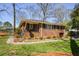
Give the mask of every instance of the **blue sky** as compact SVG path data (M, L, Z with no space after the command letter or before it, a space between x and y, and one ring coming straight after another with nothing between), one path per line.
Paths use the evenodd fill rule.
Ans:
M5 4L0 4L0 10L3 9L7 9L7 13L6 11L0 12L0 21L4 22L7 21L8 21L13 24L13 15L12 10L13 12L12 4L7 4L9 3ZM73 9L75 4L73 3L65 3L64 5L64 3L62 4L66 7L65 8L73 10L71 9ZM17 9L19 8L17 7L22 8L20 7L25 8L25 4L26 5L28 6L26 7L27 9L29 5L33 5L31 4L26 4L28 3L24 4L17 4L16 10ZM20 21L16 21L16 25L18 26L19 22ZM24 16L27 18L29 18L29 13L28 16ZM38 7L32 6L36 8ZM51 21L51 20L52 19L48 20ZM20 13L20 15L21 15L21 14ZM22 15L23 15L23 14L22 13Z
M68 4L70 3L68 3L66 3L64 4L66 8L71 9L73 9L75 4L73 3Z

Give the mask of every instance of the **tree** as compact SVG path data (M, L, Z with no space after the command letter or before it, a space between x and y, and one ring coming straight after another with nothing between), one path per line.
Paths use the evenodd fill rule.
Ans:
M40 18L44 21L51 16L50 15L49 13L51 12L51 8L53 11L52 6L54 5L47 3L39 3L37 4L38 8L38 12L37 10L38 13L36 15L38 14L38 18L40 15ZM52 15L52 14L51 13L51 15Z
M64 18L65 18L67 10L66 9L63 4L61 5L59 4L55 6L53 12L53 17L57 18L57 22L56 20L57 23L62 23ZM59 6L58 7L58 5L59 5Z
M2 28L2 24L3 24L0 20L0 31Z
M13 30L12 25L10 22L6 21L7 22L4 22L2 29L7 32L11 34L12 30L13 32L12 28Z
M12 24L11 23L7 21L8 22L4 22L4 27L12 27Z
M0 21L0 25L1 27L3 23Z
M35 9L34 11L34 6L30 5L27 7L26 8L26 12L27 10L26 14L29 15L29 19L33 19L35 17L32 15L36 14L34 13Z
M38 8L38 9L36 13L37 13L36 16L37 14L39 18L40 15L40 19L41 18L43 22L47 20L46 19L50 17L50 13L49 15L52 5L53 4L45 3L39 3L37 4ZM43 24L41 24L41 38L42 36L42 32Z
M79 29L79 4L76 4L71 14L72 23L71 21L71 23L72 27L70 28Z
M0 10L0 15L1 17L1 12L7 12L8 14L7 9L4 4L4 7L3 5L1 5L5 8L1 9ZM0 21L0 25L1 27L3 23L1 22L3 21Z

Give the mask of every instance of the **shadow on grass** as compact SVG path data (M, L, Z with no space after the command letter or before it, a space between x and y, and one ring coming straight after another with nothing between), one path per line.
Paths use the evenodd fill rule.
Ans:
M70 39L70 45L73 56L79 56L79 46L77 44L75 40Z

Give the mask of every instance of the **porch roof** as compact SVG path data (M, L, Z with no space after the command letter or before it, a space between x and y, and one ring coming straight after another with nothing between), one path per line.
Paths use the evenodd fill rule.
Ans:
M22 20L20 24L20 25L24 23L36 24L43 24L54 25L65 26L64 24L54 23L46 22L48 21L37 20L25 19L26 20Z

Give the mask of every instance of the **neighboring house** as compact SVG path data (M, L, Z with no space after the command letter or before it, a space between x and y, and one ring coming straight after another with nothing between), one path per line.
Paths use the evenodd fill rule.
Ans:
M6 27L2 26L1 28L0 26L0 36L4 36L9 34L9 32L11 36L11 32L13 31L13 28L11 27Z
M32 37L37 38L41 38L41 33L42 35L42 38L56 38L63 37L65 32L65 26L62 24L54 24L44 21L45 22L38 20L31 20L25 19L27 20L22 20L19 26L19 28L21 31L22 35L21 36L23 35L24 36L27 38L31 38L29 37L34 38ZM42 33L40 32L42 31ZM41 26L41 24L42 24L42 25ZM42 27L42 30L41 29Z

